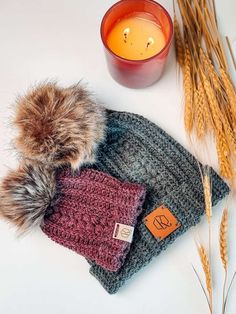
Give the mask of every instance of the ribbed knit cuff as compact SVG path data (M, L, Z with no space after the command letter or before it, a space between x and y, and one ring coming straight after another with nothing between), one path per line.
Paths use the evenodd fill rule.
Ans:
M130 215L136 217L136 213L132 210L140 210L139 206L140 202L143 203L145 196L145 189L142 185L128 182L123 182L103 172L90 169L85 169L78 174L74 174L74 176L68 171L62 172L59 178L57 187L61 195L65 195L67 197L82 197L85 202L88 198L90 203L92 200L96 205L96 211L99 211L99 207L103 207L105 206L104 202L108 202L114 206L118 206L120 211L120 216L126 217Z

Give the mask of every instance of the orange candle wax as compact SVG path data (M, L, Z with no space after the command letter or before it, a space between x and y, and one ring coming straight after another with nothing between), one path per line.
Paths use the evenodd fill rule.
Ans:
M131 60L143 60L151 57L155 55L161 51L164 47L166 43L165 37L161 29L161 26L157 24L150 14L144 13L135 13L130 16L125 18L124 18L117 22L110 32L107 39L107 44L110 49L116 54L121 57Z

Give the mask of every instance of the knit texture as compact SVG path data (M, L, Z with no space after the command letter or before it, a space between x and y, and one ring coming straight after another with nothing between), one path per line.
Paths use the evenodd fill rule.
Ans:
M96 264L110 271L117 271L123 263L130 247L130 243L113 238L113 232L116 223L126 224L134 227L137 221L137 218L140 213L145 196L145 188L139 184L122 182L114 178L107 174L93 170L83 170L78 174L73 174L69 171L65 171L61 173L57 181L57 200L56 205L47 212L42 230L49 237L56 242L75 251L80 254L96 262Z
M172 138L156 125L144 118L135 114L122 112L107 111L107 137L105 142L100 146L98 154L98 160L95 168L104 171L120 179L145 185L147 189L147 193L142 212L138 219L131 248L123 265L119 271L112 273L92 263L90 271L100 282L109 293L116 293L123 284L138 271L146 265L156 256L164 250L178 237L191 227L197 224L204 213L204 197L200 171L201 166L194 157ZM162 204L164 204L171 211L181 224L181 226L162 241L158 242L146 227L143 221L147 215ZM210 168L210 174L212 185L212 203L214 205L226 195L229 193L229 189L225 182Z

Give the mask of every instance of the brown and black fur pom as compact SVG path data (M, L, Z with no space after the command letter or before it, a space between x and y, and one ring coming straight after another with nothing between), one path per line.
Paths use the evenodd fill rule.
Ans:
M1 183L0 192L0 215L17 226L20 232L24 232L35 226L42 224L45 213L49 206L53 204L56 193L56 177L54 169L45 165L36 163L34 164L23 164L16 170L11 170Z
M84 163L90 163L94 162L95 151L98 145L104 138L105 126L105 110L93 101L86 90L78 84L67 88L58 87L56 83L46 83L39 85L17 101L16 116L14 122L20 132L16 139L15 144L18 151L26 158L52 164L58 166L66 164L70 164L74 169L78 168Z

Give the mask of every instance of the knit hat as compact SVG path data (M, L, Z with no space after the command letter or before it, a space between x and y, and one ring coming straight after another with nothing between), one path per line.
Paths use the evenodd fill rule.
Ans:
M143 267L147 265L152 259L164 250L178 237L191 227L197 224L204 213L204 197L200 165L194 157L172 138L157 126L143 117L131 113L107 111L107 137L105 143L100 145L97 159L96 168L112 175L119 179L146 185L147 193L142 212L138 219L138 223L134 233L134 237L131 248L123 265L118 272L110 272L92 263L90 271L100 282L109 293L116 293L125 282ZM209 172L212 188L212 204L214 205L230 192L225 182L210 168Z
M107 174L93 170L84 170L77 174L73 174L68 170L61 173L57 181L57 200L54 206L46 211L46 215L42 229L47 236L56 242L75 251L80 254L92 260L97 264L110 271L117 271L122 265L129 250L133 228L136 224L138 215L140 214L145 195L145 188L139 184L122 182L114 178ZM119 234L124 236L119 238Z

